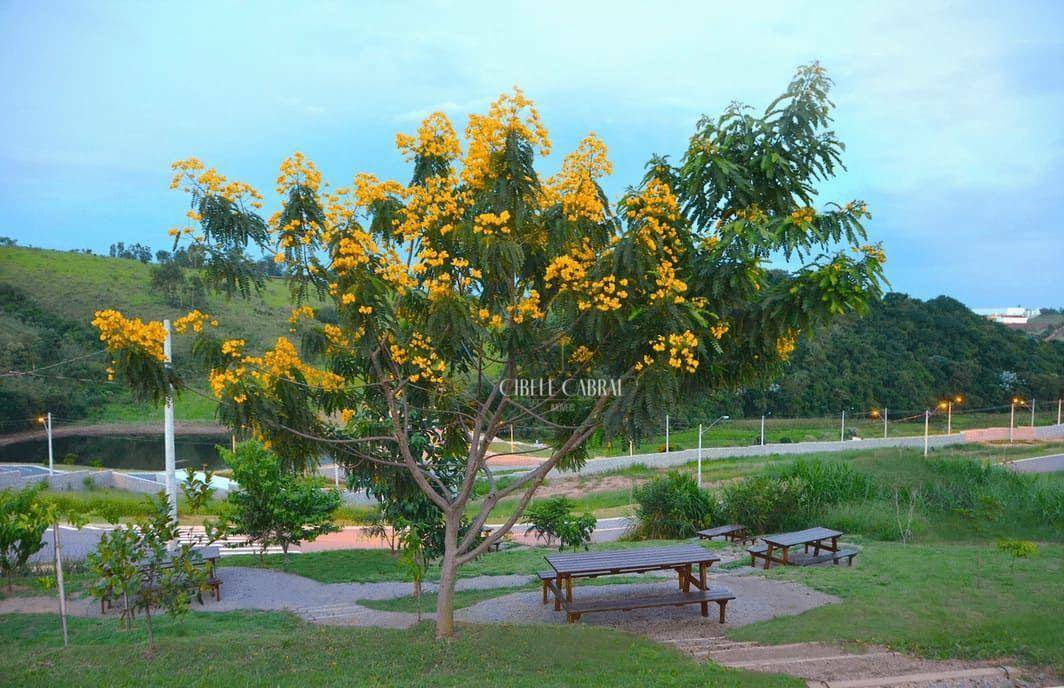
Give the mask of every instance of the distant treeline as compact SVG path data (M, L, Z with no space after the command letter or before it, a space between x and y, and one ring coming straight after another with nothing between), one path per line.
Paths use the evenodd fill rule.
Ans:
M900 293L887 294L865 317L849 316L824 330L802 338L785 370L778 378L757 389L746 389L697 402L679 414L695 421L717 414L756 416L763 413L792 417L834 414L845 408L864 412L872 408L919 409L955 395L964 395L966 409L1007 405L1013 396L1054 401L1064 395L1064 342L1040 340L977 315L955 299L943 296L925 302Z

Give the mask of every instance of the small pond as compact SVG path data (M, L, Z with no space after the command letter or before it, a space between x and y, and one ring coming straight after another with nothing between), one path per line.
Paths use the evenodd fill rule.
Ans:
M154 470L164 470L164 456L163 437L159 435L131 435L111 436L76 435L53 438L54 463L125 469ZM225 468L215 445L229 446L230 437L222 433L216 436L199 434L183 436L179 435L175 438L176 464L178 468L191 467L196 468L207 465L213 468ZM0 446L0 462L13 462L47 464L47 441L43 438L14 443Z

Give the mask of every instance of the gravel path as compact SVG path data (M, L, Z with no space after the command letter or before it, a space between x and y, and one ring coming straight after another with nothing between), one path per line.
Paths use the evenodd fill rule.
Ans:
M268 569L237 567L222 567L217 570L223 586L221 602L206 598L204 607L194 604L195 610L212 611L257 610L290 611L305 619L319 623L364 626L407 627L417 622L416 614L373 610L357 604L360 599L384 600L412 594L413 585L405 582L347 583L324 584L298 575ZM724 628L782 615L796 614L813 607L837 601L835 597L814 591L799 584L768 580L735 572L711 576L712 585L729 587L739 598L728 605L728 622L724 627L715 622L715 609L708 619L701 618L696 606L586 615L583 622L612 626L661 638L671 637L668 633L688 634L696 627L703 633L721 634ZM553 605L542 606L540 591L518 592L487 600L456 612L458 620L471 622L542 623L565 623L564 614L553 612ZM576 585L576 593L580 598L672 590L672 577L665 581L612 585ZM502 575L459 579L457 590L489 589L521 586L536 581L534 577L522 575ZM56 601L50 596L8 598L0 601L0 613L55 612ZM89 599L70 600L70 613L79 616L99 616L99 605ZM435 583L425 583L424 591L435 592Z
M711 587L726 587L738 597L727 604L727 624L718 624L716 604L711 605L710 617L700 617L697 605L590 614L583 616L580 622L617 628L661 639L685 637L697 632L701 636L722 635L726 629L780 616L795 615L815 607L841 601L835 597L795 583L771 580L742 574L741 570L734 573L711 575ZM537 591L515 593L481 602L456 612L456 618L465 621L483 623L565 623L564 613L553 610L553 604L543 605L541 593ZM661 593L674 590L672 578L666 582L613 585L574 585L574 598L583 600L605 597Z

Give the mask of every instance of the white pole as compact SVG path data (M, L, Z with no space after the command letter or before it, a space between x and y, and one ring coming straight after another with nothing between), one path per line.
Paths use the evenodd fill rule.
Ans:
M884 438L888 438L888 413L889 411L885 406L883 416L883 424Z
M339 469L338 462L334 459L334 486L339 490Z
M510 441L510 445L511 453L515 453L514 431L512 423L509 428Z
M842 418L841 422L840 431L840 441L845 441L845 410L843 410L841 418Z
M1014 434L1015 406L1015 401L1013 401L1010 406L1010 415L1009 438L1009 442L1012 443Z
M1035 426L1035 407L1036 401L1032 396L1031 405L1031 427L1034 428Z
M630 439L629 444L629 452L630 456L634 456L634 444L633 440Z
M761 446L765 446L765 417L763 414L761 417L761 425L760 442Z
M1057 423L1058 425L1062 424L1062 407L1064 407L1064 399L1058 399L1058 406Z
M947 404L948 408L947 425L947 435L952 434L952 427L951 423L952 419L952 401L948 401Z
M53 449L52 426L52 417L49 411L46 416L46 424L48 448L49 474L54 474L54 460Z
M925 408L925 421L924 444L924 449L923 453L924 457L928 457L929 443L929 421L930 411Z
M64 645L64 648L68 646L67 614L66 607L64 579L63 575L59 527L58 522L52 523L53 533L53 542L55 561L55 569L58 593L59 595L59 608Z
M669 416L670 415L666 414L665 419L665 452L668 453L670 445L669 442L669 430L670 432Z
M164 436L165 480L165 488L170 508L171 518L176 522L178 517L177 510L176 462L174 432L174 408L173 391L171 387L167 396L164 414ZM167 370L172 367L172 346L171 325L169 320L164 320L164 326L166 334L164 342L164 356Z
M698 437L697 467L697 483L700 488L702 484L702 438L703 428L702 424L699 424Z

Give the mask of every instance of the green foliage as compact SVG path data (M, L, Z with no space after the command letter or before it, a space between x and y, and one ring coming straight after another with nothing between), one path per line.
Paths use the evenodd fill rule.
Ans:
M699 487L693 477L689 474L671 470L667 475L652 480L637 488L634 495L637 502L636 514L638 519L637 533L640 537L672 539L692 537L696 531L707 526L713 519L716 506L708 492Z
M743 523L758 533L799 529L810 526L826 507L844 502L851 502L877 497L878 493L873 480L846 463L834 461L799 460L781 469L772 470L726 485L721 492L721 506L722 518L730 522Z
M997 547L999 550L1007 553L1011 556L1018 559L1022 558L1024 559L1036 556L1038 552L1038 547L1036 543L1028 541L1020 540L1003 539L997 542Z
M207 505L216 490L210 485L215 471L205 464L202 468L202 477L195 471L191 469L187 471L185 480L181 482L180 486L189 509L193 513L197 513Z
M153 502L154 514L130 526L121 526L102 534L96 549L88 555L88 564L98 579L92 590L93 597L107 599L120 605L122 620L128 630L136 613L143 611L150 649L155 650L152 610L158 608L175 617L187 612L192 595L205 590L206 570L195 565L198 557L189 542L170 547L178 538L178 523L171 518L165 493L160 493Z
M48 510L40 497L43 486L39 484L18 490L0 490L0 575L6 577L10 590L14 574L23 572L30 557L43 547L42 536L51 523Z
M290 545L303 541L312 541L319 536L338 530L333 521L334 513L342 502L338 492L320 490L312 479L295 475L283 469L279 457L258 442L250 441L240 444L235 452L219 447L219 451L232 470L232 476L240 488L228 496L228 525L235 531L245 535L260 547L262 554L270 546L281 546L286 560Z
M556 540L559 544L559 549L584 547L586 549L597 521L594 515L586 513L582 515L574 514L575 504L564 495L539 501L528 507L525 512L526 519L531 525L530 531L536 531L536 538L544 540L548 545Z

